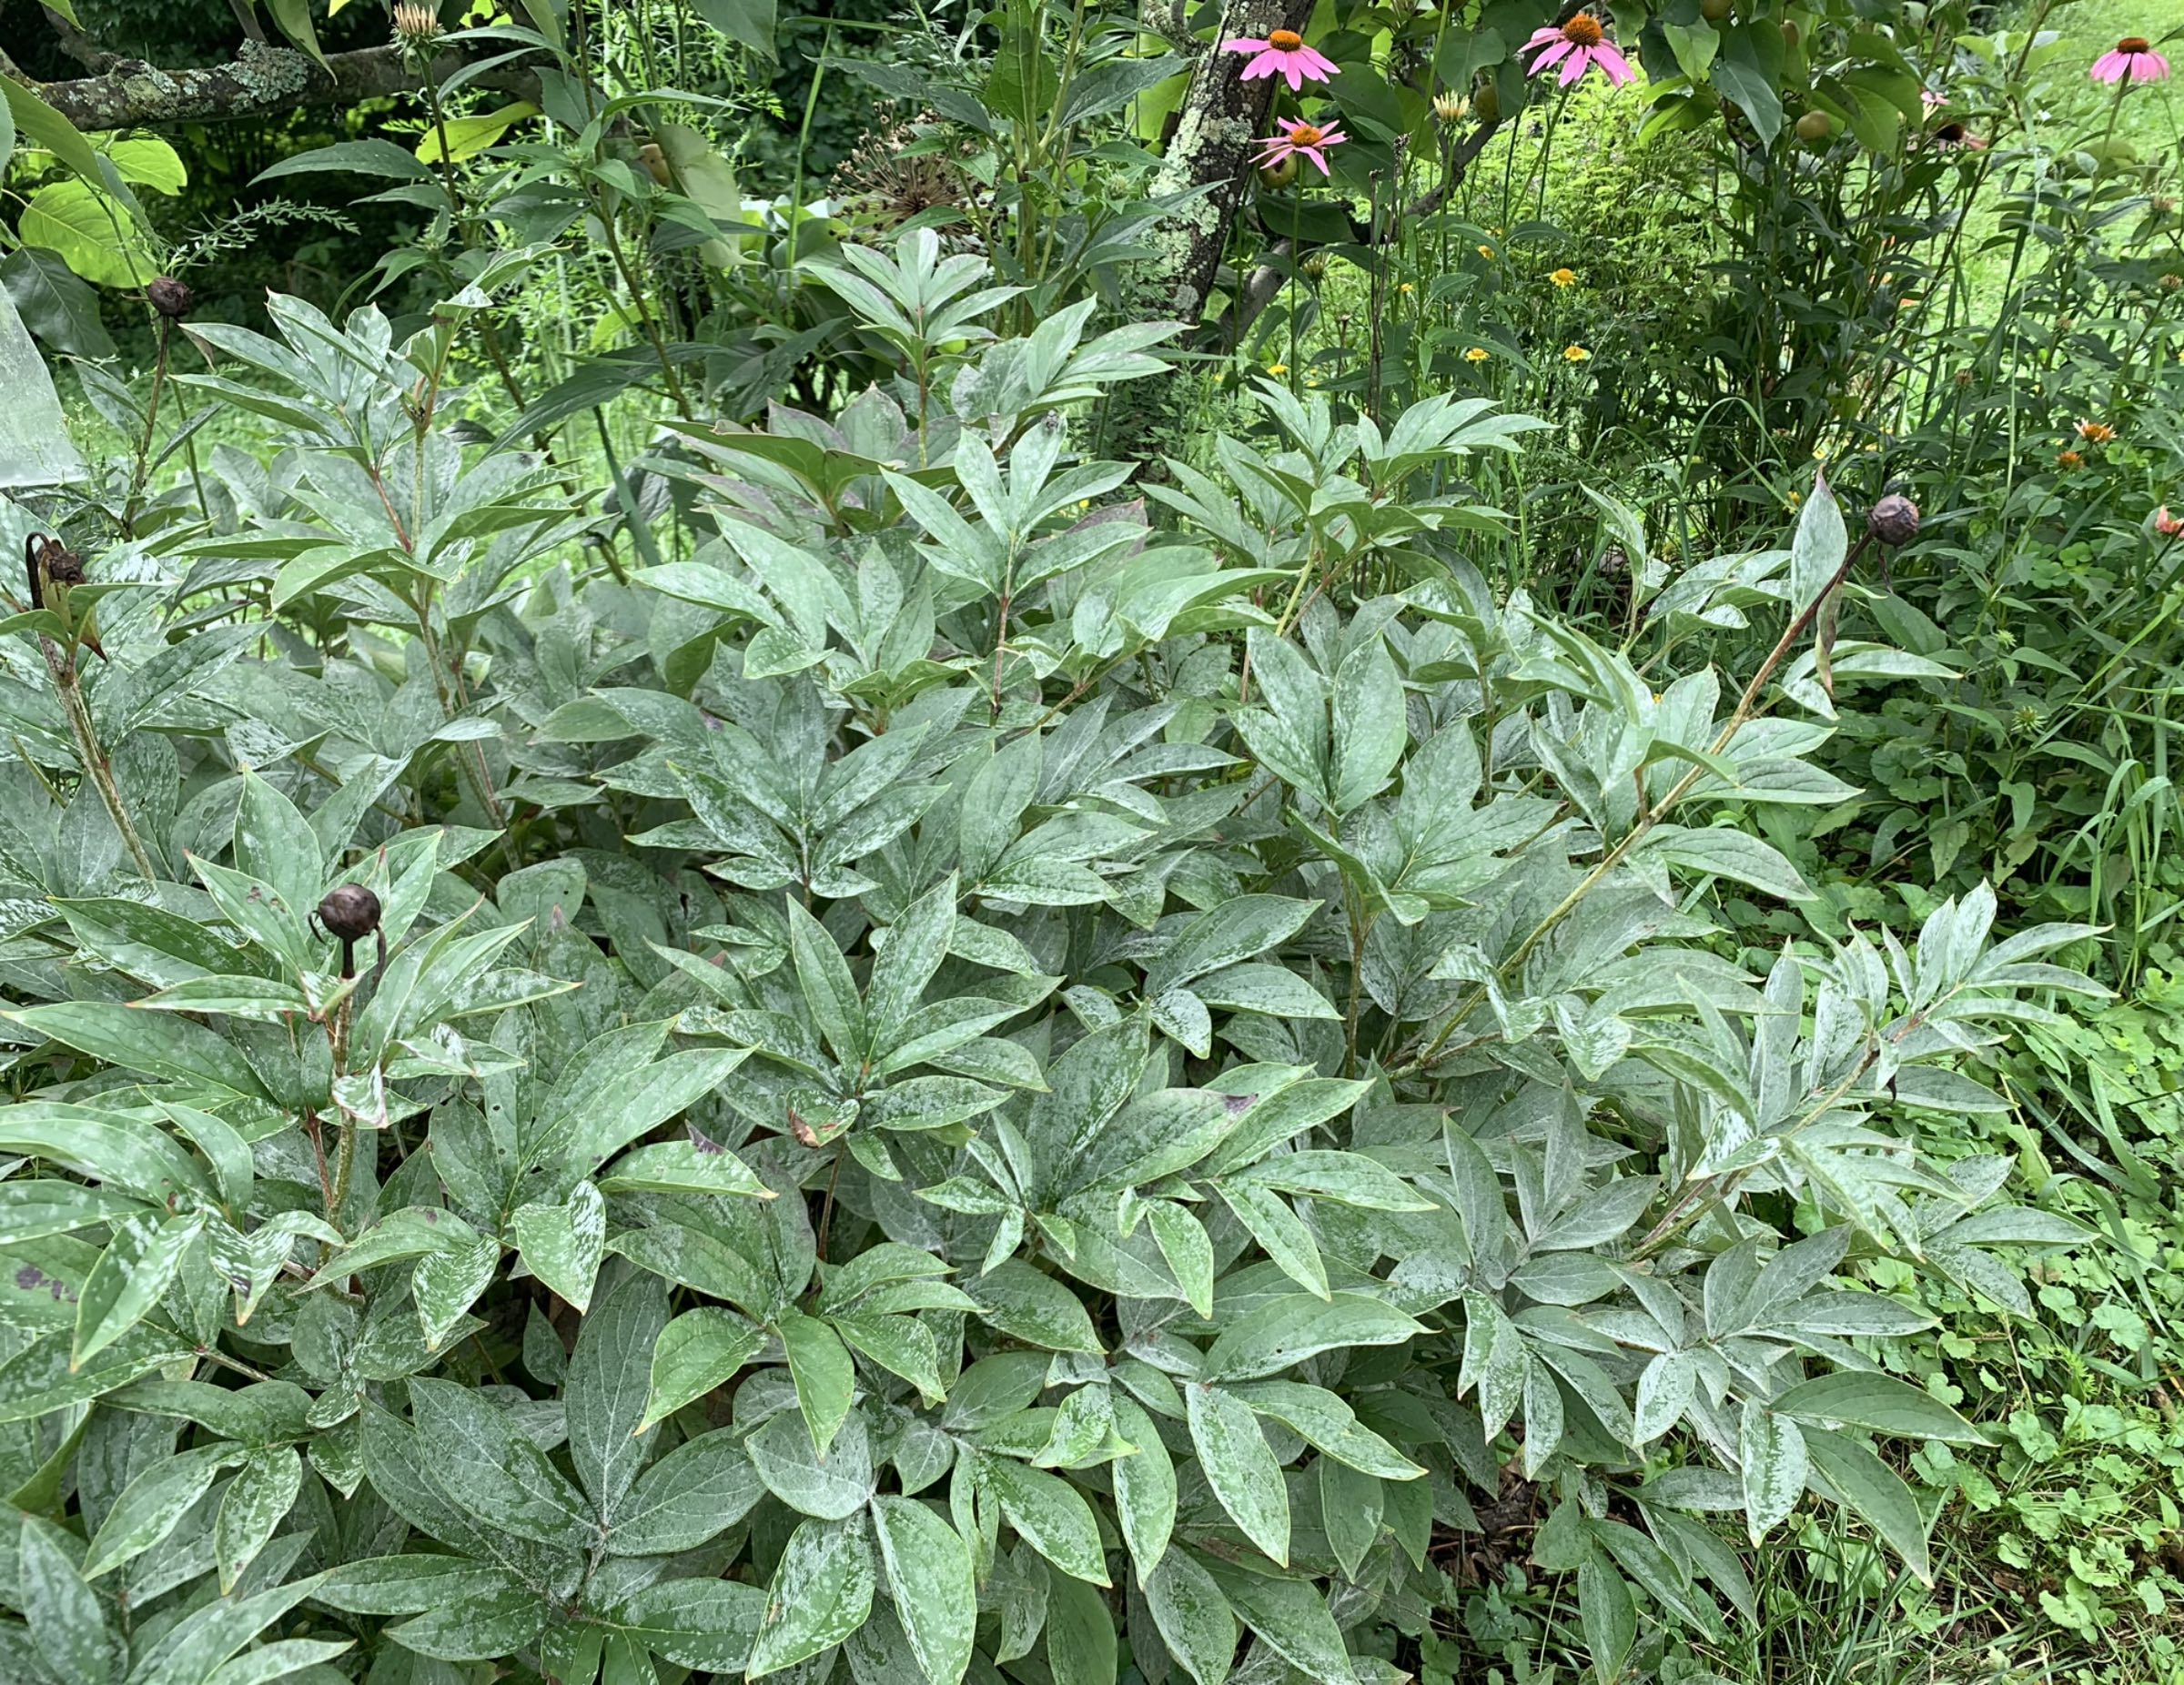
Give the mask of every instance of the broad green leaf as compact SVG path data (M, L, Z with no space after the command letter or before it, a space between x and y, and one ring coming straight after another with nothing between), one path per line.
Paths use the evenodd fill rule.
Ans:
M587 1310L595 1276L605 1255L606 1209L599 1189L588 1182L579 1182L563 1203L552 1205L534 1203L519 1207L510 1218L509 1236L533 1276L580 1311Z
M1117 1639L1107 1600L1096 1588L1074 1578L1061 1577L1050 1580L1046 1631L1046 1651L1049 1671L1056 1685L1107 1685L1117 1677Z
M1247 1537L1279 1565L1288 1566L1291 1516L1283 1473L1250 1407L1221 1387L1194 1383L1185 1387L1190 1436L1202 1470L1214 1494Z
M221 1470L242 1459L246 1453L238 1446L219 1445L184 1451L157 1461L133 1478L105 1516L86 1551L83 1566L86 1578L96 1578L160 1543L210 1488Z
M664 1555L693 1549L744 1518L765 1492L741 1440L731 1429L723 1428L685 1442L651 1467L638 1479L611 1531L608 1546L617 1555Z
M1152 1419L1136 1401L1117 1392L1112 1406L1116 1430L1136 1448L1135 1454L1117 1458L1110 1466L1117 1519L1141 1588L1167 1555L1177 1515L1178 1484L1172 1458Z
M1926 1391L1896 1377L1858 1370L1837 1370L1794 1386L1772 1400L1773 1410L1805 1422L1835 1422L1903 1437L1972 1445L1987 1444L1987 1436L1947 1405Z
M228 1484L218 1508L214 1528L214 1550L223 1596L230 1592L240 1576L268 1543L277 1527L295 1503L301 1488L302 1464L298 1451L291 1446L271 1446L254 1451Z
M784 1314L775 1327L787 1357L801 1410L820 1458L824 1461L854 1401L855 1377L854 1364L840 1337L824 1321L792 1311Z
M20 1525L17 1568L20 1605L27 1619L33 1644L56 1676L73 1685L106 1685L120 1677L121 1642L96 1593L80 1574L59 1529L43 1519L25 1516Z
M1754 1546L1794 1510L1805 1489L1810 1467L1805 1439L1795 1420L1772 1410L1757 1399L1745 1399L1742 1409L1738 1449L1748 1534Z
M964 1283L965 1291L978 1304L981 1318L1009 1337L1049 1350L1098 1355L1105 1351L1082 1301L1065 1284L1019 1259L1010 1259L984 1276Z
M978 1596L969 1551L959 1535L935 1510L914 1499L882 1496L873 1499L871 1513L874 1534L895 1612L927 1685L957 1685L966 1672L975 1645Z
M857 1512L873 1495L876 1482L863 1416L853 1410L844 1421L828 1455L823 1459L815 1450L803 1412L787 1408L767 1421L745 1441L752 1464L767 1488L793 1510L824 1520L841 1520Z
M563 1394L571 1460L602 1521L611 1525L652 1447L638 1435L650 1393L653 1354L668 1321L665 1297L656 1278L634 1274L622 1281L581 1323Z
M1145 1598L1156 1626L1173 1658L1198 1685L1224 1685L1230 1676L1239 1638L1238 1620L1218 1584L1187 1550L1170 1550L1145 1583Z
M446 1380L417 1378L409 1383L417 1444L431 1480L480 1522L548 1545L564 1545L588 1539L597 1529L589 1505L532 1440L517 1429L508 1413L465 1386Z
M1254 1379L1279 1372L1320 1352L1340 1347L1400 1344L1428 1330L1381 1299L1346 1293L1323 1300L1301 1293L1271 1299L1237 1318L1218 1336L1208 1352L1203 1375L1208 1380L1234 1381Z
M1027 1468L1004 1458L984 1458L978 1463L979 1474L1010 1526L1044 1558L1066 1574L1097 1586L1109 1586L1097 1526L1089 1505L1077 1488L1062 1478Z
M110 1241L84 1281L78 1302L71 1368L80 1368L86 1360L108 1347L142 1319L161 1298L180 1268L185 1253L204 1227L203 1215L194 1214L157 1220L148 1216L129 1216L116 1226Z
M751 1648L745 1678L755 1679L782 1670L843 1642L869 1618L875 1588L874 1565L862 1519L829 1521L805 1520L792 1534L766 1593L764 1613Z
M1800 1432L1810 1464L1809 1483L1823 1495L1842 1503L1866 1520L1889 1547L1897 1552L1925 1584L1934 1583L1926 1534L1926 1520L1907 1484L1892 1468L1847 1435L1815 1427Z
M737 1313L720 1307L700 1307L674 1317L664 1326L652 1355L646 1403L636 1431L640 1433L734 1377L765 1345L764 1333Z

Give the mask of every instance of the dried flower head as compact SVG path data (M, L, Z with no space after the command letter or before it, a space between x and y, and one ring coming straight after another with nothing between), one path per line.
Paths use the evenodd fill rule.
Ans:
M1431 106L1436 117L1443 125L1452 125L1461 120L1471 108L1471 103L1468 98L1456 93L1444 91L1434 96Z
M1893 549L1907 544L1917 536L1921 514L1916 503L1902 494L1891 493L1879 499L1868 513L1867 530L1881 544Z
M146 288L147 299L160 316L170 320L179 320L187 316L194 308L194 293L187 285L170 277L161 276L151 281Z

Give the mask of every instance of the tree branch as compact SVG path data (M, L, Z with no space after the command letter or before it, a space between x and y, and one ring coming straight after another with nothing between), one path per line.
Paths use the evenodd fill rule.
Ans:
M246 42L235 61L202 68L167 71L137 61L125 61L105 75L32 86L38 96L80 129L95 131L198 121L229 120L315 106L349 105L423 86L413 64L394 45L331 54L324 67L301 52ZM487 86L531 89L531 79L517 66L508 66L480 78ZM466 62L460 55L450 54L434 66L435 79L444 81Z

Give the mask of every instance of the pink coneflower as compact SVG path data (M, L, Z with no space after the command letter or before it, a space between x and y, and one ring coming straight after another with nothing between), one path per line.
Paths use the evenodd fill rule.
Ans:
M1580 13L1560 25L1547 25L1539 30L1526 42L1524 50L1542 49L1528 67L1528 75L1537 77L1561 63L1563 66L1559 81L1561 86L1570 86L1597 63L1613 85L1621 86L1634 81L1634 75L1619 49L1607 39L1600 21L1589 14Z
M2153 520L2155 530L2163 537L2173 538L2184 533L2184 517L2176 516L2164 505L2157 509Z
M1255 55L1241 72L1241 80L1283 76L1293 91L1300 91L1304 79L1327 80L1339 73L1335 63L1307 45L1297 32L1278 28L1264 39L1235 38L1221 43L1222 51Z
M1282 118L1276 120L1285 132L1282 136L1263 138L1257 143L1268 149L1255 161L1262 169L1298 156L1309 157L1326 177L1330 173L1322 148L1344 143L1348 137L1331 125L1324 128L1299 120Z
M2120 39L2114 49L2096 61L2089 73L2093 79L2107 84L2159 82L2169 76L2169 64L2165 56L2152 50L2150 42L2145 37L2133 36Z

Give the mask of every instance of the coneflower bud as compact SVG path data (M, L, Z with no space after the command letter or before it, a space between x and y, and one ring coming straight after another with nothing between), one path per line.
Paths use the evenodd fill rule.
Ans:
M1461 96L1452 92L1442 92L1434 96L1431 103L1436 118L1444 125L1452 125L1460 121L1470 109L1470 101Z
M425 47L440 39L444 32L435 7L414 0L402 0L393 7L393 26L397 44L413 49Z
M1323 278L1330 270L1330 260L1324 253L1313 253L1304 258L1300 266L1302 271L1309 279L1318 280Z
M317 911L319 921L329 934L349 944L372 935L379 927L382 908L375 893L361 884L351 883L337 887L323 899Z
M1896 549L1907 544L1918 536L1920 513L1916 504L1906 496L1892 493L1878 499L1868 514L1867 526L1869 533L1884 546Z
M153 279L146 288L147 298L159 315L170 320L181 320L194 309L194 293L187 284L173 277L163 276Z

